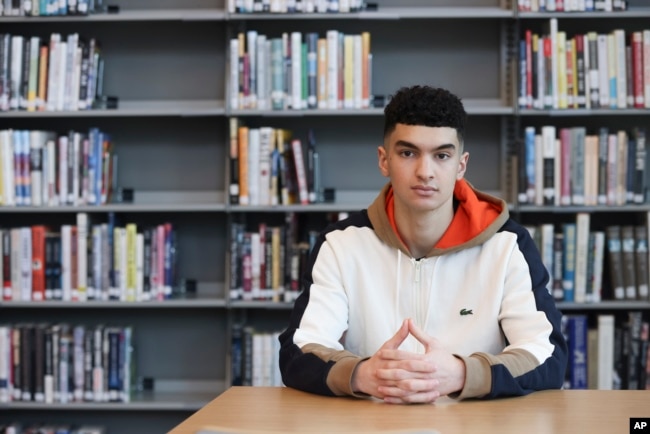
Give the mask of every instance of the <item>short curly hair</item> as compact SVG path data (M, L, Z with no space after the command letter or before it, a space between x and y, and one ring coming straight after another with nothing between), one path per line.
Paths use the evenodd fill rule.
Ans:
M463 146L467 115L460 98L446 89L419 85L408 87L402 87L393 96L384 110L384 138L395 129L396 124L415 125L434 127L447 127L454 128L457 132L460 145Z

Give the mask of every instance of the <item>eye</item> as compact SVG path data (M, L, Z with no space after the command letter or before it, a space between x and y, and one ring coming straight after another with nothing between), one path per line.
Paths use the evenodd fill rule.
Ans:
M400 155L404 157L411 157L415 155L413 151L406 149L401 151L400 150Z
M451 155L447 153L438 153L440 154L436 154L436 158L441 160L445 160L451 158Z

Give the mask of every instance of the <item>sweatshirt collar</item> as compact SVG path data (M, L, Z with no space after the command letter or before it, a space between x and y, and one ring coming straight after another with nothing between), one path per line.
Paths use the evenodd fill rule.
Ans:
M458 250L482 243L494 234L505 222L509 215L506 203L502 200L474 189L465 179L457 181L454 190L454 199L457 204L452 222L442 237L427 256L437 255ZM379 237L384 241L410 255L408 249L400 237L394 217L394 202L392 186L388 183L382 190L368 210L370 219Z

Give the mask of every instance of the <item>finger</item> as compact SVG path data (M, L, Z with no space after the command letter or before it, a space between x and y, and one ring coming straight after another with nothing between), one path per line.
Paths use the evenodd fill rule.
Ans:
M389 361L399 362L406 361L421 361L426 359L426 354L416 353L411 352L403 350L387 348L382 348L379 352L382 359ZM398 365L394 364L394 367L398 367Z
M387 381L396 381L410 379L431 379L436 378L435 368L431 362L423 362L421 363L411 363L406 366L400 366L393 368L384 368L375 370L377 378Z
M417 340L425 346L425 351L429 351L435 347L437 343L437 340L427 334L418 326L415 323L412 319L408 319L408 329L410 334L414 336Z
M384 402L394 404L429 404L433 403L440 397L440 393L436 391L431 392L419 393L409 395L402 397L386 396L383 398Z
M383 384L377 387L382 396L387 396L398 397L404 399L412 395L420 394L435 393L439 396L439 392L437 389L440 383L436 380L403 380L405 381L400 381L393 384Z
M396 333L387 341L382 345L382 349L397 349L408 336L409 334L409 329L408 320L404 320L402 324Z

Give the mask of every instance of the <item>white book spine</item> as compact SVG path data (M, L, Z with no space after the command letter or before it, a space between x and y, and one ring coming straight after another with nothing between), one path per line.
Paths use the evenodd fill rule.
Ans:
M56 154L56 139L51 139L47 141L46 146L47 159L45 163L47 166L47 186L48 206L55 206L59 204L59 199L58 192L56 189L56 167L57 163Z
M610 103L609 93L610 93L609 85L608 46L608 38L606 34L598 34L597 37L598 63L599 88L600 102L600 107L608 107Z
M72 236L72 225L61 225L61 278L62 300L65 301L71 301L72 299L71 264Z
M49 48L47 91L47 98L45 106L47 111L52 111L56 110L57 104L58 90L57 90L59 67L59 55L61 35L57 33L53 33L50 37Z
M58 69L56 74L57 78L57 83L54 85L57 93L55 100L56 104L54 109L57 111L61 111L65 109L66 82L67 64L68 43L65 41L59 41L57 53L58 54L57 69Z
M542 156L543 162L542 173L543 197L545 203L550 204L554 203L555 199L554 176L549 180L546 179L545 173L548 169L546 166L550 165L554 171L555 167L554 160L559 157L555 154L556 140L556 130L555 126L548 125L542 127ZM548 183L552 180L553 184Z
M291 32L291 70L292 84L291 99L292 109L296 110L300 110L303 108L302 97L302 83L303 79L302 74L302 34L299 32Z
M600 314L598 318L598 390L611 390L613 386L614 358L614 333L615 323L613 315L605 314Z
M77 109L78 105L78 101L75 98L73 101L73 85L76 53L78 46L78 34L74 33L67 36L67 47L65 61L65 75L63 99L63 110L70 110Z
M21 278L20 282L21 288L21 297L22 301L32 301L32 263L33 259L32 254L32 244L31 227L20 227L20 240L21 244L20 249L20 262Z
M534 139L534 150L535 154L534 161L535 166L534 173L534 205L543 205L544 201L544 146L543 139L541 134L535 134Z
M249 128L248 146L248 175L249 197L249 205L260 205L260 193L259 189L260 183L260 130L257 128Z
M354 65L353 74L353 107L356 109L362 109L362 94L363 88L362 65L363 60L362 57L362 39L361 35L353 35L353 67Z
M3 193L4 205L11 206L15 205L15 191L14 164L13 147L11 137L11 130L2 130L0 133L0 143L2 147L2 159Z
M334 30L331 30L326 32L327 44L327 109L336 109L338 105L338 31Z
M268 63L269 56L269 51L267 45L267 39L265 35L259 35L256 40L256 74L257 96L256 107L260 110L267 110L269 107L269 101L268 80L267 80L270 70Z
M259 137L260 146L259 153L259 199L260 205L270 205L271 203L270 193L271 177L271 147L274 136L274 130L270 127L261 127Z
M551 18L549 21L549 28L550 26L549 36L551 39L551 81L553 102L551 106L555 109L559 108L558 78L558 43L557 39L558 27L558 22L556 18Z
M59 204L63 205L69 203L67 202L68 180L67 174L68 158L68 151L69 141L67 135L63 135L58 138L58 148L59 164L58 168L59 182L58 184L59 188L58 194L59 198Z
M76 214L77 234L77 289L80 301L85 301L88 299L87 288L88 284L87 279L88 270L87 255L87 241L89 228L88 225L88 215L82 211Z
M22 78L24 43L24 37L19 35L13 35L11 38L10 72L10 85L9 108L12 110L16 110L20 108L20 99L21 95L20 90L22 86Z
M69 91L70 95L69 110L75 111L79 110L79 94L81 78L81 71L82 51L81 47L77 46L74 51L71 83L71 87Z
M11 349L10 326L0 326L0 403L7 403L10 401L11 385L10 366L12 365L11 360Z
M576 257L575 274L574 301L577 303L586 303L587 278L589 234L590 230L590 213L579 212L576 217L576 249L575 253Z
M627 73L626 50L626 36L625 31L621 29L614 30L616 57L616 72L617 94L617 107L621 109L626 108L628 103L627 86Z

